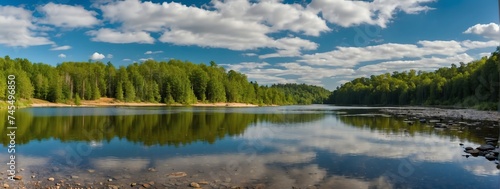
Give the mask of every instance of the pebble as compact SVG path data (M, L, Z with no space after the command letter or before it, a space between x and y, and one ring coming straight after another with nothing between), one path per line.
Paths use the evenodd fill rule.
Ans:
M200 188L200 185L199 184L195 182L191 182L190 185L191 187L196 188Z
M70 177L73 179L78 179L79 177L80 176L76 176L74 175Z
M147 183L145 183L141 185L145 188L147 188L151 187L151 185Z
M17 175L12 178L15 180L22 180L22 176L18 175Z
M131 183L130 186L133 187L137 185L137 183Z
M48 178L49 181L53 181L56 180L52 177Z
M92 169L90 169L86 170L90 173L94 173L96 171Z
M167 176L170 178L176 178L188 176L187 175L185 172L174 172L176 173L172 173Z
M109 182L113 181L113 179L109 178L111 179L108 179Z
M6 183L4 184L3 185L4 188L9 188L10 186Z

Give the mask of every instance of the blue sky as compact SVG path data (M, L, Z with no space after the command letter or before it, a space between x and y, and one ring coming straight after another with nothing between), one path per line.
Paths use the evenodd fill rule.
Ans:
M109 61L118 66L151 59L166 61L172 58L200 63L207 63L212 60L223 66L246 74L249 79L264 84L293 82L319 85L332 89L353 78L414 69L430 71L454 63L471 61L490 54L500 43L498 5L496 0L383 0L361 1L331 0L295 0L291 1L265 0L161 1L119 0L93 0L89 1L65 0L19 0L0 2L0 56L27 58L33 62L41 62L53 65L67 61Z

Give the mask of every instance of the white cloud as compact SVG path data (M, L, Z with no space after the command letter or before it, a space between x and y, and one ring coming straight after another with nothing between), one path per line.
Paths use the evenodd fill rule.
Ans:
M122 61L131 61L131 59L125 58L126 59L122 59Z
M130 43L140 43L153 44L155 40L155 39L151 37L149 33L141 31L129 32L123 32L117 31L113 29L103 28L102 28L98 30L92 30L86 33L91 36L92 36L91 40L94 41L102 42L115 43L121 44Z
M496 40L500 42L500 27L498 24L494 23L490 23L488 24L477 24L473 26L468 28L464 33L467 34L474 34L482 36L486 38L492 39Z
M476 49L492 47L496 47L500 45L498 41L490 40L492 41L474 41L466 40L462 42L462 44L463 46L469 49Z
M435 0L408 0L404 1L396 0L375 0L371 2L361 1L331 0L313 0L308 6L309 9L317 13L321 12L323 18L332 23L345 27L362 24L366 24L377 25L383 28L385 28L397 12L401 11L410 14L414 14L425 11L434 9L420 4L432 2Z
M302 5L296 4L285 4L278 1L262 1L254 3L250 3L246 0L228 0L224 1L214 0L212 2L215 8L225 17L230 17L248 21L262 23L270 26L272 31L278 31L287 30L299 33L301 32L307 35L318 36L322 32L330 31L325 21L314 12L306 9Z
M376 75L385 73L389 72L400 71L407 71L412 69L417 70L428 71L432 71L442 67L449 67L453 63L465 62L466 63L471 61L475 59L465 53L455 55L442 58L438 57L423 58L415 60L404 60L388 61L361 67L357 70L357 74L363 74Z
M10 6L0 6L0 44L3 44L7 46L17 46L24 47L41 45L54 44L48 38L40 36L40 34L36 34L36 32L40 27L33 24L32 12L22 8Z
M241 55L246 56L250 56L248 57L253 56L257 56L257 54L255 53L244 53Z
M483 52L485 53L480 53L479 56L479 58L486 57L492 56L491 55L491 53L489 52Z
M113 56L112 54L107 54L106 58L110 59L114 57Z
M327 52L303 55L301 60L298 61L312 65L336 66L345 67L352 67L362 62L379 61L409 58L421 58L433 55L436 56L454 56L472 49L488 47L494 45L490 40L489 42L473 41L468 40L461 42L452 40L450 41L420 41L416 43L419 45L411 44L406 44L388 43L379 45L362 47L337 47L337 50Z
M61 54L58 55L59 58L66 58L66 55L61 53Z
M104 55L97 52L94 52L91 56L90 58L93 60L101 60L105 58L105 56Z
M159 50L161 51L147 51L143 54L148 54L146 55L151 54L156 54L163 53L163 51Z
M81 6L75 6L59 4L49 3L45 5L37 8L44 16L39 22L44 24L48 24L60 27L69 28L87 27L91 27L99 23L99 20L95 16L97 13L93 11L89 11Z
M139 61L143 62L149 60L153 60L153 58L140 58Z
M65 45L63 46L56 46L50 49L50 50L55 51L64 50L68 50L72 48L71 46Z
M317 85L322 86L321 80L327 78L338 76L343 76L350 75L354 73L354 69L340 68L336 68L314 67L309 66L298 63L290 62L292 63L281 63L274 65L272 65L266 62L259 63L257 62L243 62L236 64L226 64L222 65L229 70L233 70L241 72L247 75L248 79L252 81L256 81L262 84L287 83L304 83Z
M271 57L282 56L296 56L301 54L297 51L316 48L317 44L307 40L294 37L275 39L268 35L272 33L285 30L312 35L317 35L321 32L330 30L324 21L315 14L296 4L283 4L276 2L266 2L250 3L244 0L226 1L213 1L213 6L207 9L184 5L176 2L164 3L141 2L137 0L124 0L97 6L103 11L103 17L111 23L120 25L120 31L113 32L141 32L149 37L149 33L161 33L159 41L179 45L194 45L203 47L222 48L234 50L248 50L260 48L272 48L279 51ZM106 40L95 32L89 33L94 36L96 41L113 42L125 41L136 42L115 34L116 40ZM283 12L290 11L297 14L286 14L291 16L284 16L273 11ZM285 42L298 42L288 45L284 45ZM240 10L234 11L236 6Z

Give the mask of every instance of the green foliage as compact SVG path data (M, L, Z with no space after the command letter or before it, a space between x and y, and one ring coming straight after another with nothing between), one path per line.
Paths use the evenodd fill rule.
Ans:
M497 109L496 103L499 102L499 66L498 59L499 51L497 50L488 58L484 57L479 60L473 61L467 64L461 62L459 66L454 64L450 67L441 68L433 72L424 72L412 70L408 72L394 72L392 75L388 73L368 78L358 78L344 84L336 89L330 96L328 102L341 105L440 105L474 107L479 109L490 110Z
M281 84L269 86L260 86L255 82L249 82L246 75L233 70L227 71L211 60L210 65L192 63L188 61L173 60L160 62L149 60L142 63L134 63L127 66L121 66L117 68L110 62L106 64L99 62L64 62L54 67L43 63L32 64L26 59L12 59L7 56L0 59L0 76L4 75L0 80L4 81L7 73L16 75L16 81L18 90L17 94L22 98L37 98L54 102L63 102L79 100L94 100L103 97L115 98L120 101L132 102L136 101L143 102L161 102L169 104L192 104L198 101L251 103L260 105L273 104L279 105L286 104L300 104L323 103L330 92L324 88L302 84ZM1 83L0 98L5 98L5 87L5 81Z
M81 105L81 99L79 95L80 94L76 94L74 101L74 104L78 106Z

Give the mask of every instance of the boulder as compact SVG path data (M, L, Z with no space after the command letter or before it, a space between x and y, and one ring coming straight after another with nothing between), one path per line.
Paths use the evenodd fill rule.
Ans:
M468 153L474 156L475 156L479 155L480 151L476 149L471 149L473 150L467 150L466 153Z
M483 151L489 150L493 150L496 148L494 146L487 144L483 145L482 145L478 147L477 148L477 149Z

